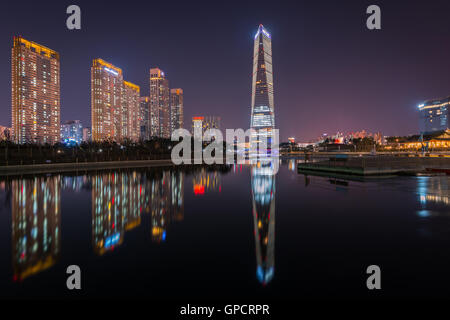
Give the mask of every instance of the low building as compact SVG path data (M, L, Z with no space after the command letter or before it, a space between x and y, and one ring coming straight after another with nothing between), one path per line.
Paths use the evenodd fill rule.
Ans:
M450 150L450 130L445 130L426 134L409 136L409 137L398 138L391 142L385 149L394 149L408 151L441 151Z

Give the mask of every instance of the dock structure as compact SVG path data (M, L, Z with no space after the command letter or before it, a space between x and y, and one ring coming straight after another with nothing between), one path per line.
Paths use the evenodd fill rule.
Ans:
M445 172L450 169L450 158L446 157L402 157L380 156L372 156L368 157L352 157L346 158L332 157L328 160L313 162L298 163L298 172L305 172L310 171L319 172L336 173L340 174L366 176L401 174L413 174L426 171L440 171Z

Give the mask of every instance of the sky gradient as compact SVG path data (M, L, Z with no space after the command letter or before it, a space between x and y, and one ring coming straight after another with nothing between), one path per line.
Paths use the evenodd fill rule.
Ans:
M165 4L154 1L48 1L32 1L10 2L1 6L0 18L0 125L11 126L11 51L13 36L20 35L59 52L61 56L61 121L78 119L90 126L90 68L93 58L101 58L123 69L124 79L141 86L141 95L149 95L149 69L154 66L163 69L169 79L171 88L182 88L184 92L185 127L190 127L192 115L216 115L222 117L222 128L249 128L250 115L253 38L260 23L271 33L274 74L275 124L280 130L280 138L283 142L290 136L295 136L299 142L307 141L325 133L346 132L364 129L372 132L379 131L386 135L405 135L419 132L417 105L426 99L450 96L450 59L448 55L450 51L450 2L438 0L426 1L399 0L383 1L278 1L264 2L170 1ZM80 5L82 13L82 28L79 32L66 29L66 7L72 4ZM366 28L366 7L371 4L379 4L382 12L382 30L371 31Z

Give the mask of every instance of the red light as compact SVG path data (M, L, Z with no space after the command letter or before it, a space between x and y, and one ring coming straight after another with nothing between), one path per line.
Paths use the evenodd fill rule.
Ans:
M198 184L194 185L194 194L197 195L203 195L205 193L205 189L204 185L203 185Z

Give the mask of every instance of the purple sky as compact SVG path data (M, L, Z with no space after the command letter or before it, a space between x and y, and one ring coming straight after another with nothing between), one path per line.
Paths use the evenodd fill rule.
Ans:
M163 3L130 0L125 2L107 1L48 1L14 1L3 5L0 15L0 125L10 125L10 58L13 35L20 35L58 51L61 56L61 104L62 120L79 119L90 126L90 66L93 58L100 57L123 69L125 79L141 86L142 94L147 95L149 90L148 74L150 67L158 66L166 72L172 87L183 87L185 98L185 122L190 125L192 115L217 115L222 117L222 128L248 128L250 120L251 85L253 37L260 22L272 33L276 123L283 141L294 135L299 142L312 139L323 133L358 130L379 131L386 135L404 135L418 132L417 106L422 100L450 95L450 34L450 1L402 1L294 1L249 2L188 1ZM67 5L78 4L82 11L82 31L68 31L65 26ZM382 11L382 31L369 31L365 26L367 16L365 10L369 4L378 4Z

